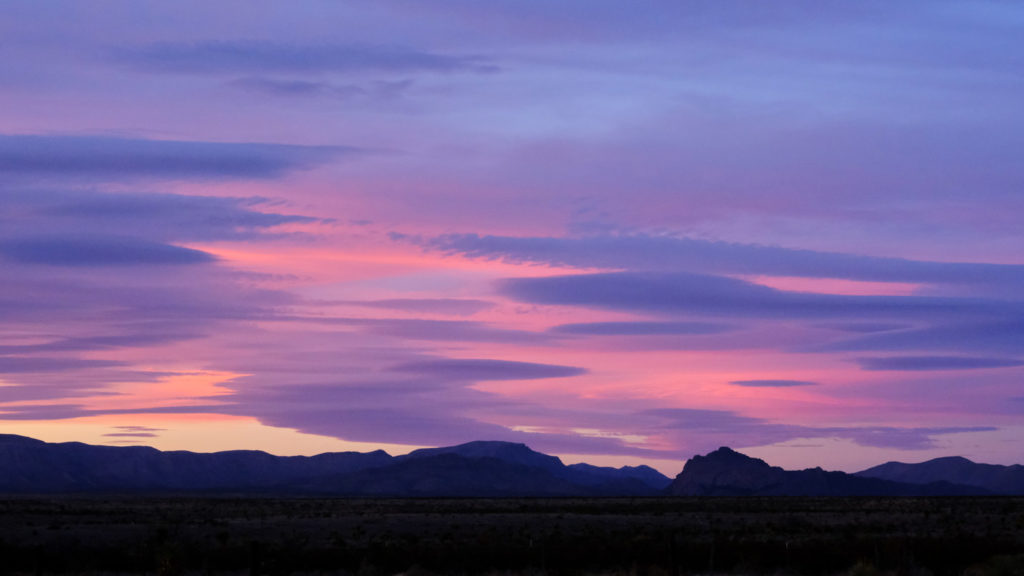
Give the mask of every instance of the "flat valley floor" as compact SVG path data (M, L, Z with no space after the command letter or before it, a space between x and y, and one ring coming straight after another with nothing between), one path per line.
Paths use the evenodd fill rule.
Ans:
M956 574L1024 574L1024 497L942 498L781 498L487 499L408 499L404 500L217 497L64 496L0 498L0 574L331 574L376 575L489 574L493 575L600 574L904 574L918 576Z

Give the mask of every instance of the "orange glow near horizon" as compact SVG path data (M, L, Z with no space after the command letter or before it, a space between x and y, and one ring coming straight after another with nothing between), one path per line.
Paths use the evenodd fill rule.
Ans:
M205 413L182 414L139 413L141 414L92 416L63 420L25 421L0 421L0 433L24 435L49 442L81 442L103 445L146 445L162 450L184 450L206 452L233 450L259 450L282 456L295 455L313 455L325 452L350 451L366 452L382 449L393 455L403 454L423 446L348 441L320 435L302 433L292 429L266 426L253 417ZM138 434L122 435L126 429L143 430Z

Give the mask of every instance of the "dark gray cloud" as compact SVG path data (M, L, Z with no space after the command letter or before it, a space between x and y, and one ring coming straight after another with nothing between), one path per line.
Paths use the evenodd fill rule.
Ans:
M577 367L487 359L438 359L405 363L392 367L394 371L459 381L483 381L540 379L578 376L588 373L585 369Z
M705 322L668 322L646 321L623 321L619 322L602 322L565 324L554 327L549 331L561 334L625 336L662 335L709 335L726 333L735 330L735 326L724 324Z
M977 357L957 356L888 356L886 357L868 357L855 359L862 369L873 371L920 371L963 370L997 368L1024 366L1024 361L1012 358Z
M759 379L755 380L748 380L730 381L731 385L746 387L766 387L770 388L775 387L789 387L812 386L819 385L816 382L793 380L765 379Z
M470 72L481 73L497 71L496 66L485 58L477 56L439 54L395 45L346 44L291 44L256 41L225 41L192 43L161 43L115 50L112 55L115 60L138 70L151 73L208 74L255 74L278 73L296 74L378 72L400 73L421 72Z
M0 256L24 264L38 264L56 266L118 266L203 264L212 262L216 259L210 254L203 251L129 237L107 236L79 236L75 237L50 237L22 238L6 241L0 240Z
M1024 314L1024 303L977 299L904 296L855 296L803 293L783 291L729 277L682 273L652 273L623 272L509 279L499 282L499 292L516 300L538 304L565 305L666 314L690 314L732 317L807 319L880 317L906 319L915 318L930 320L966 316L989 316L1004 317L1009 314Z
M119 180L143 178L173 179L275 178L292 171L311 168L337 158L359 154L361 149L342 146L302 146L278 144L156 140L93 136L28 135L0 135L0 171L8 176L95 178L103 180Z
M627 235L612 235L573 237L511 237L470 234L454 234L425 239L411 238L428 249L476 258L588 268L664 271L696 271L709 274L735 274L847 279L859 281L970 284L998 284L1024 287L1024 265L1011 265L976 263L937 262L867 256L705 240L673 236ZM397 239L409 239L398 234Z

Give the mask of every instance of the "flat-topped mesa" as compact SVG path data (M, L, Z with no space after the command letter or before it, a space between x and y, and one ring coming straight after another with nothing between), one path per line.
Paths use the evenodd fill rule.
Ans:
M467 458L492 458L552 470L563 467L563 464L559 458L538 452L531 449L526 444L500 441L472 441L463 444L447 447L419 449L399 458L404 459L422 458L444 454L454 454Z

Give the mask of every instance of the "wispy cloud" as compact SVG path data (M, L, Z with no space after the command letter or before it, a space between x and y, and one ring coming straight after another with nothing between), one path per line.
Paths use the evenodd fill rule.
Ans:
M360 84L352 83L342 83L317 80L289 79L250 76L231 80L225 83L227 86L250 93L280 98L301 98L320 97L349 102L357 101L384 102L396 99L407 93L413 85L412 79L394 80L377 80Z
M73 266L77 267L104 266L177 265L203 264L215 261L215 257L203 251L129 237L115 236L79 236L75 237L23 237L8 241L0 240L0 256L24 264L41 264L55 266Z
M484 359L444 359L404 363L391 368L395 371L463 381L523 380L572 377L586 374L587 370L576 367Z
M137 139L96 136L16 135L0 135L0 171L9 176L25 175L37 178L88 177L106 180L120 180L144 178L172 179L276 178L293 171L311 168L333 159L351 157L363 153L360 149L346 146L307 146L259 143L235 143Z
M22 236L29 238L45 234L66 236L78 234L105 237L116 234L158 241L253 240L273 237L275 227L291 224L312 224L326 222L318 218L281 212L283 207L279 201L258 197L197 196L167 193L134 193L61 188L57 189L9 189L3 193L5 211L0 212L0 238Z
M728 382L732 385L744 387L763 388L781 388L790 387L817 386L819 383L808 381L778 379L758 379L754 380L740 380Z
M89 369L123 366L122 362L108 360L56 357L30 356L21 357L17 356L0 356L0 374L11 374L44 373L77 371Z
M327 72L344 73L378 71L399 73L418 72L465 72L484 73L497 71L497 67L486 58L474 55L448 55L395 45L365 44L296 44L253 40L191 43L161 43L115 50L111 53L114 60L144 72L195 74L322 73Z
M920 371L967 370L1014 367L1024 366L1024 361L1012 358L952 356L888 356L886 357L868 357L855 359L857 363L865 370L878 371Z
M642 415L654 419L652 426L674 431L693 437L692 443L699 448L698 453L714 448L716 440L729 442L733 446L755 446L787 441L797 438L825 438L832 437L848 439L862 446L908 449L924 449L936 446L936 437L958 433L993 431L997 429L990 426L949 427L900 427L877 426L823 427L783 424L764 419L742 415L732 411L682 408L665 408L645 411Z
M822 351L858 351L871 350L894 351L908 350L945 351L970 351L987 353L1024 354L1024 318L1009 318L1004 320L977 322L962 322L946 323L920 328L905 328L901 330L890 330L818 345L810 348Z
M339 301L334 303L360 307L408 312L460 316L469 316L493 308L495 303L483 300L475 299L433 298L395 298L389 299L354 301Z
M725 333L736 329L734 325L706 322L667 322L645 321L621 321L619 322L600 322L565 324L552 327L551 332L562 334L612 336L678 335L709 335Z
M807 293L778 290L731 277L687 273L622 272L507 279L499 283L499 290L508 297L524 302L670 314L692 314L731 317L816 319L873 317L888 319L931 319L966 317L1001 317L1024 314L1024 303L1006 301L947 297L901 296L855 296Z
M625 269L635 271L698 271L705 274L730 274L843 279L861 281L886 282L976 284L1006 284L1024 287L1024 265L927 261L869 256L707 240L674 236L656 236L640 234L602 235L575 237L515 237L469 234L452 234L428 238L407 238L430 250L476 258L588 268Z

